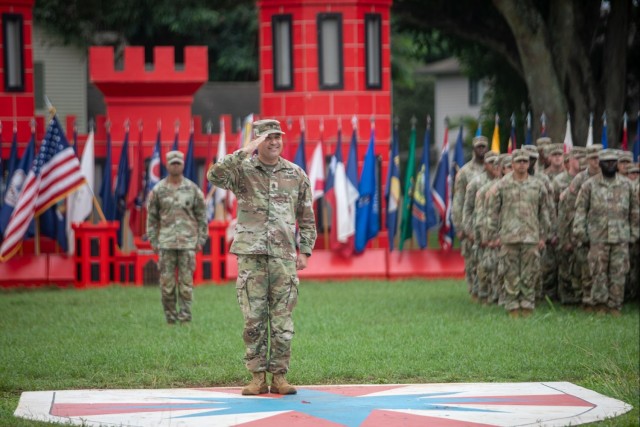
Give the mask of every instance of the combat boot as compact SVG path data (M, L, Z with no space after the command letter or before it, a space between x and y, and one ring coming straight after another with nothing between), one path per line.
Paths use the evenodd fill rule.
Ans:
M296 388L289 384L283 374L274 374L270 390L272 392L270 393L286 395L292 394L296 394L297 392Z
M268 393L268 386L266 382L266 376L265 372L252 372L253 378L242 390L242 395L255 395L264 394Z

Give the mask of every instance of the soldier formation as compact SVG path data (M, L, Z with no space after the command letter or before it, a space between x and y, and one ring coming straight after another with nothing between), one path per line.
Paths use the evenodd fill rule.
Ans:
M579 306L586 311L619 316L624 301L638 298L640 281L640 167L632 162L631 153L613 149L604 149L598 144L587 147L573 147L565 154L563 144L555 144L547 137L538 138L535 146L527 145L508 154L498 155L488 150L487 138L480 136L473 139L474 157L458 173L455 180L452 218L461 246L469 292L473 300L481 303L503 305L511 317L527 317L534 311L537 302L548 299Z

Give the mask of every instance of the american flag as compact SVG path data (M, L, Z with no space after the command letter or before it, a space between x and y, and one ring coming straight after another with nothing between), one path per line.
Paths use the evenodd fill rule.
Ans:
M50 121L43 141L38 154L34 160L21 191L5 232L5 238L0 249L0 260L4 261L10 258L19 250L24 235L32 219L43 213L52 205L62 199L85 183L85 181L80 169L80 164L73 149L69 144L55 115Z

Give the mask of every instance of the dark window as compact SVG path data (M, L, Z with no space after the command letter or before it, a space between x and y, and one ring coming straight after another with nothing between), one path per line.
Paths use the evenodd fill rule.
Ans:
M480 100L480 89L478 80L473 79L469 79L469 105L471 106L475 106L479 104Z
M292 19L291 15L274 15L272 18L272 34L273 56L273 80L275 90L285 90L293 88L293 59L292 36Z
M34 97L35 105L36 109L46 109L45 99L44 101L45 91L44 64L45 63L40 62L34 62Z
M19 92L24 91L24 62L23 19L22 15L16 14L3 14L2 18L3 32L4 69L5 85L5 91L10 92Z
M381 15L377 14L365 14L365 40L366 62L366 86L370 89L379 89L383 86L381 77L382 73L381 46Z
M319 67L319 85L321 89L343 89L343 68L342 35L342 18L341 14L329 13L324 13L317 16Z

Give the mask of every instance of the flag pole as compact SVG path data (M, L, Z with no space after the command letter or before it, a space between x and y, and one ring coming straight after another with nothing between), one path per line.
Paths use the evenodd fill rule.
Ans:
M322 214L324 246L325 250L329 249L328 221L328 215L326 203L324 201L324 197L323 195L321 206L321 214ZM324 122L323 117L320 117L320 140L323 141ZM317 203L321 203L319 199ZM324 158L323 161L324 166Z

